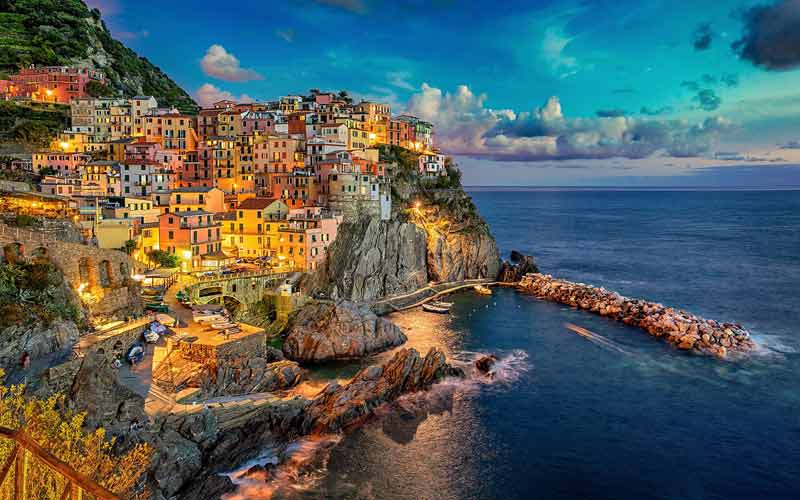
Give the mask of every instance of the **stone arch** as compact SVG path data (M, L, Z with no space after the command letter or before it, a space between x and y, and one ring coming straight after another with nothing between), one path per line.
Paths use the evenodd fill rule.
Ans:
M98 268L99 279L99 283L102 288L110 288L112 284L113 274L112 275L111 265L108 260L102 260Z
M11 264L20 262L24 261L24 255L25 249L23 244L18 242L15 242L8 244L3 247L3 258L5 262Z

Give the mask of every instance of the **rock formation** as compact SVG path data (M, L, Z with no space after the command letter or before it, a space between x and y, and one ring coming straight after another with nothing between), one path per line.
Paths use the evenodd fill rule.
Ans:
M79 336L78 328L74 322L58 320L47 326L40 324L33 325L27 324L14 325L0 330L0 367L9 371L19 366L22 355L27 352L32 361L60 351L69 351L78 340Z
M130 423L135 422L143 423L147 420L144 410L144 399L119 382L117 370L112 367L110 362L103 352L90 352L83 358L68 395L68 403L73 409L87 412L86 423L87 427L104 427L110 434L120 434L126 432Z
M362 369L347 385L340 385L335 382L330 383L313 401L304 412L303 432L323 433L336 432L370 414L376 407L396 399L404 394L425 389L447 376L464 376L462 371L447 364L444 353L433 347L423 359L415 349L402 349L383 365L372 366Z
M205 396L210 397L229 395L238 395L262 392L270 392L287 389L295 386L305 378L305 372L296 362L285 360L270 363L264 358L241 359L238 363L228 359L224 364L217 367L215 374L206 373L201 379L201 387Z
M283 348L284 353L288 358L302 362L318 362L339 359L349 359L361 357L403 344L407 340L401 329L387 319L378 317L366 307L345 301L338 301L334 303L311 303L300 309L290 320Z
M363 217L357 220L346 221L339 227L336 240L329 248L329 255L323 272L319 273L320 285L330 296L360 302L367 302L389 295L411 292L425 285L428 280L426 264L426 236L424 230L411 223L396 221L382 221L378 218Z
M687 312L640 299L631 299L602 288L556 279L549 275L529 274L519 284L520 290L533 294L541 298L569 305L593 312L643 329L653 336L663 338L680 349L725 357L730 351L739 352L755 350L756 345L751 339L749 334L741 325L730 323L721 323L699 317Z
M515 250L511 252L510 261L503 261L498 276L498 281L509 283L515 283L521 280L526 274L533 273L539 273L538 267L533 256L525 255Z

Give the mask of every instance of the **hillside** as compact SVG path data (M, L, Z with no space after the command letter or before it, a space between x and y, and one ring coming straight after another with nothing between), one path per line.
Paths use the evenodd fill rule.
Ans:
M157 67L112 37L97 9L89 9L82 0L0 0L0 73L10 73L31 64L42 65L84 65L104 71L112 86L122 95L130 97L136 95L154 95L161 106L175 106L185 112L195 113L197 107L192 98L163 72Z

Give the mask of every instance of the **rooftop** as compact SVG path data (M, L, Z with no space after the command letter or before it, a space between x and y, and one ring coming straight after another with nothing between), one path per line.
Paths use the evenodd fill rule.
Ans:
M270 198L249 198L238 205L237 209L250 210L261 210L266 208L274 202L276 201L276 199Z

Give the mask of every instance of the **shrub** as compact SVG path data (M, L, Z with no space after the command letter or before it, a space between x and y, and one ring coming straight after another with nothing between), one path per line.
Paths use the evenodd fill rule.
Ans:
M180 267L180 261L177 255L161 250L153 250L147 255L151 260L157 263L159 267L170 268Z

